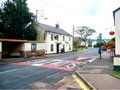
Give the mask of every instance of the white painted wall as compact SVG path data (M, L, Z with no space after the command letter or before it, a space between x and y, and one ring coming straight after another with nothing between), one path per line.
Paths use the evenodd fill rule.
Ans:
M25 43L24 46L24 51L31 51L31 43Z
M44 43L36 43L36 50L46 50L46 44Z
M115 51L116 55L119 54L120 54L120 10L116 12L115 15L115 39L116 39L115 43L116 47L115 45Z
M36 43L36 50L46 50L46 44L44 43ZM31 51L31 47L32 43L24 43L23 50L24 51Z
M63 47L64 44L65 48L65 52L72 51L73 49L73 45L72 41L73 43L73 38L70 36L63 35L58 34L49 32L47 32L46 41L45 39L46 45L46 54L55 53L57 52L57 43L61 43L59 46L59 52L61 52L61 50ZM51 41L51 35L52 33L54 37L55 36L58 35L59 39L58 41L54 39L55 40ZM54 49L52 52L51 49L51 44L53 44ZM63 36L64 36L65 40L63 42ZM69 50L69 46L70 46L71 50ZM71 39L72 40L69 40L69 36Z
M120 67L120 58L118 57L114 57L114 61L113 64L118 66L119 65Z

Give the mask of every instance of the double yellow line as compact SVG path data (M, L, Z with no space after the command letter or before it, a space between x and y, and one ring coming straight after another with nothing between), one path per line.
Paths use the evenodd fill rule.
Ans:
M84 90L90 90L86 84L79 78L75 75L72 75L73 77L80 87L81 88Z

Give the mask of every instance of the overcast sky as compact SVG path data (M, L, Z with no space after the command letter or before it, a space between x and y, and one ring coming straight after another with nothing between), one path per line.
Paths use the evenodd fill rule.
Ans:
M96 38L100 32L103 36L103 40L105 38L111 38L111 35L110 37L109 33L112 29L114 31L113 13L113 10L118 9L116 8L120 7L120 0L27 0L28 6L29 7L31 12L35 13L37 9L38 11L39 9L38 16L38 20L39 22L47 24L53 26L57 23L61 26L59 27L65 30L71 34L72 34L73 28L73 24L75 27L80 26L87 26L91 28L96 30L97 34L96 32L91 38ZM0 0L0 2L6 1L4 0ZM42 18L44 18L49 18L46 20Z

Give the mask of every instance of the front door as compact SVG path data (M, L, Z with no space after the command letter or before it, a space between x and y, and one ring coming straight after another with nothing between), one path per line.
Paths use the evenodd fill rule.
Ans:
M59 44L57 44L57 53L59 53Z

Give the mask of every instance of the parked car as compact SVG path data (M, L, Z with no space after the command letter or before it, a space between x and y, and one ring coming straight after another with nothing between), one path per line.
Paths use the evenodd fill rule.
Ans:
M102 46L102 51L106 51L107 50L107 46Z

